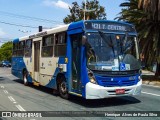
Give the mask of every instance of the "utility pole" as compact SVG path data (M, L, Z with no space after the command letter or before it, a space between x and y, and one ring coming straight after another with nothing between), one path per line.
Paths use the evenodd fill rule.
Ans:
M84 0L84 4L85 4L83 11L84 11L84 20L86 20L86 12L89 12L96 11L96 9L88 10L86 8L86 0ZM89 15L87 18L88 21L89 17Z
M84 0L85 5L84 10L84 19L85 21L85 17L86 5L86 0Z

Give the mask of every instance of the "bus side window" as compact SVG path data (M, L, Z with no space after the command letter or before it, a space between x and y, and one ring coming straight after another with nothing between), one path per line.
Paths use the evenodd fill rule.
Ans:
M32 51L32 40L30 39L28 40L26 40L25 49L25 57L31 57Z
M13 43L13 54L12 52L13 56L17 56L17 44L19 43Z
M18 51L17 55L20 56L24 56L24 48L25 42L24 41L20 41L18 45L18 48L17 53Z
M66 32L61 32L63 33L59 33L55 35L55 42L54 51L54 55L55 57L66 56L66 45L67 47L66 42Z
M53 47L54 35L51 35L43 37L42 44L42 52L41 53L42 57L52 57L53 55Z

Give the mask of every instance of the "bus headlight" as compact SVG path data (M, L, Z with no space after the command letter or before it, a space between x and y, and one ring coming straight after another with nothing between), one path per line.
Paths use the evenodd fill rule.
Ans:
M97 84L97 82L92 72L89 72L88 75L90 82L94 84Z
M91 83L96 84L97 84L95 77L91 77L90 80Z
M89 68L88 71L88 76L91 83L96 84L97 84L96 78L95 77L93 73Z

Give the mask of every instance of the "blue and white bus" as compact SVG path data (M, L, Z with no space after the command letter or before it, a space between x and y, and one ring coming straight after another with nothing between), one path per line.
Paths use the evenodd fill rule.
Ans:
M141 75L141 69L139 57L139 49L137 39L137 33L133 25L126 23L114 21L100 20L88 20L84 21L74 22L63 26L40 32L13 40L13 46L12 69L12 74L19 78L23 80L25 85L31 83L37 86L44 86L58 92L61 97L67 99L69 96L71 94L82 97L88 99L98 99L112 97L134 95L139 95L141 92L141 86L142 82Z

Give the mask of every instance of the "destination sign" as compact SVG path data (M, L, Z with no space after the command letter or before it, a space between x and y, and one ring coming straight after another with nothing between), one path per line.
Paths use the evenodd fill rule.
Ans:
M47 35L47 34L46 30L45 32L41 32L33 35L30 35L29 38L31 39L39 37L46 35Z
M132 32L130 31L134 32L135 30L133 26L130 26L125 24L113 22L98 22L86 21L85 24L85 28L88 29L104 30L115 31L121 31L126 32L124 31L129 32L129 31Z

